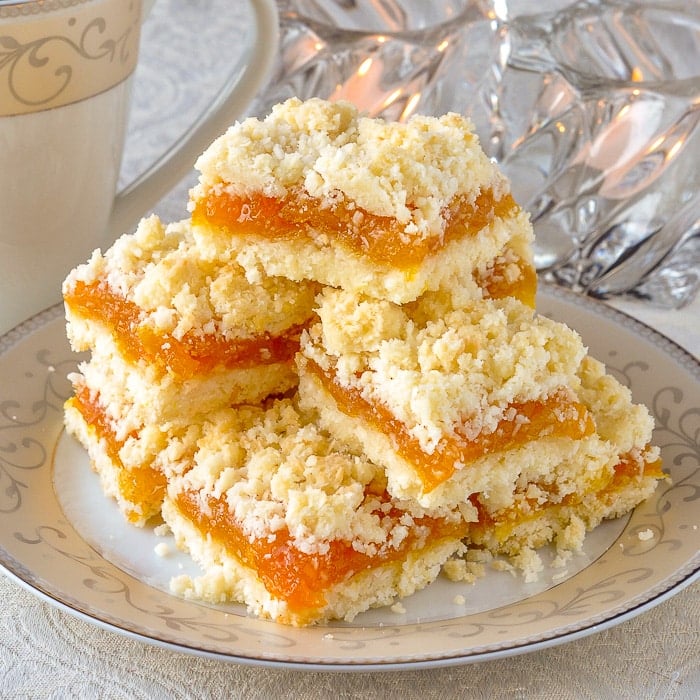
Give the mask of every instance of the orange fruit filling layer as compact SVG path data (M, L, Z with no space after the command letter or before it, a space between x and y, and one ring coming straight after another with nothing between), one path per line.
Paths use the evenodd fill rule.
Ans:
M88 284L79 282L65 294L65 301L73 312L84 317L100 321L109 326L121 354L128 360L134 362L143 359L157 367L163 372L169 372L184 380L211 372L215 367L240 368L291 361L298 349L302 326L293 326L281 335L264 334L253 338L242 338L231 340L215 335L200 335L190 332L178 339L169 334L159 334L149 327L142 324L142 310L134 303L113 291L104 283L95 282Z
M357 389L340 385L332 372L325 371L312 360L308 360L308 368L318 379L335 401L339 409L345 414L365 421L384 434L390 437L398 454L412 465L421 480L425 493L429 492L451 477L457 469L458 464L466 465L487 454L513 449L543 436L554 437L566 437L576 440L595 433L595 425L592 416L584 404L570 400L565 391L561 390L543 399L511 404L516 416L510 420L502 419L492 433L482 433L474 439L469 439L465 436L444 436L431 455L424 452L419 443L410 433L402 421L396 419L387 406L366 400Z
M121 460L119 454L124 442L117 439L103 408L98 399L91 398L89 390L85 387L80 387L69 401L81 414L86 423L105 443L105 449L111 461L119 469L118 484L119 493L126 502L139 506L145 512L158 512L164 498L166 486L166 477L160 470L153 468L149 463L126 469ZM126 514L131 522L139 519L138 513Z
M630 454L622 456L615 467L613 479L610 486L613 490L625 485L630 482L645 477L651 477L657 479L662 479L667 477L662 468L663 464L661 458L650 462L644 460Z
M509 193L497 201L490 190L481 192L473 203L464 196L457 196L443 212L446 224L441 234L423 237L405 233L405 226L392 217L373 214L340 197L328 204L310 196L302 187L292 188L287 198L271 198L262 194L240 195L224 191L213 191L195 203L192 219L194 224L209 224L239 235L257 234L264 237L291 240L310 238L309 229L338 241L355 254L365 257L376 263L406 270L417 267L429 256L443 248L448 242L467 236L474 236L497 218L504 218L516 215L520 209Z
M520 274L515 280L510 281L503 271L508 264L496 262L484 275L474 274L475 282L483 290L485 298L500 299L508 297L513 297L534 309L537 289L537 274L534 266L520 259L517 263Z
M444 538L462 538L468 529L466 524L425 517L416 520L409 534L397 548L383 547L374 555L354 550L352 541L332 540L326 553L305 553L296 548L286 529L282 529L266 537L249 540L231 513L225 499L208 498L205 515L202 511L196 493L182 491L175 500L180 513L191 521L203 536L212 538L224 547L227 553L243 565L255 571L269 593L286 602L291 610L303 617L305 612L310 616L326 603L325 591L361 572L373 569L387 563L403 559L412 549L429 543L432 547ZM392 509L387 513L377 512L378 517L390 519L395 524L403 514L402 510Z

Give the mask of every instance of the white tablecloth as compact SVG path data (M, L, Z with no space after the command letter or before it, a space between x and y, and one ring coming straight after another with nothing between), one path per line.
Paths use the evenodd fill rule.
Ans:
M96 626L45 603L7 577L0 575L0 695L4 698L396 698L676 698L700 698L700 581L667 601L633 619L573 642L518 656L457 667L370 673L330 673L264 668L212 660L160 648ZM140 81L165 80L166 87L137 96L132 131L139 134L142 141L127 152L125 171L133 173L162 139L164 129L171 138L206 97L206 92L224 72L213 58L230 48L234 20L223 18L208 38L209 52L199 55L202 82L192 97L179 94L180 77L174 68L171 75L146 64L140 70ZM635 302L615 302L616 306L669 336L696 356L700 350L700 298L683 311L658 311ZM149 26L155 27L170 13L178 12L178 40L184 44L210 21L212 5L221 6L221 0L160 1ZM185 193L192 180L191 176L155 208L168 221L185 215ZM151 101L155 94L171 117L154 119ZM157 30L146 28L146 42L156 41ZM180 51L173 42L171 54Z

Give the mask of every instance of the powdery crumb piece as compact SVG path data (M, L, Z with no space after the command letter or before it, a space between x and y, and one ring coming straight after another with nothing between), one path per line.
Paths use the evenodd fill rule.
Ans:
M565 569L563 570L558 572L552 576L552 581L558 581L563 579L568 576L568 571L569 570Z
M494 560L493 554L489 551L484 549L471 549L467 551L465 556L466 562L470 562L488 563Z
M509 562L502 559L494 559L491 564L491 568L496 571L507 572L511 573L514 577L516 574L515 567Z
M513 556L512 561L514 566L523 572L525 583L531 583L535 582L539 579L539 575L544 569L544 565L540 556L537 552L529 548L523 548L517 555Z
M331 633L327 633L323 635L323 639L326 640L332 640L334 639L334 635Z
M572 559L573 553L569 550L562 551L558 551L557 556L553 559L552 564L551 563L552 568L561 568L565 567L567 563Z
M466 562L462 559L448 559L443 566L443 572L449 580L456 582L463 581L466 575Z
M169 525L163 522L154 528L154 534L159 537L164 537L170 535L171 531Z
M396 602L391 606L391 610L393 613L400 614L404 614L406 613L406 609L402 603L400 602Z
M561 556L565 556L563 552L581 551L586 534L586 528L582 519L576 516L572 516L570 521L561 533L556 537L557 553Z
M170 548L167 543L162 542L157 544L154 548L156 555L160 557L164 557L168 556L170 552Z
M186 598L191 597L191 593L195 586L194 580L188 575L181 575L170 578L169 588L171 593Z
M443 572L450 581L456 582L475 583L477 579L484 576L486 572L484 561L469 561L465 559L449 559L443 566Z
M638 535L638 539L641 541L647 541L653 539L654 535L653 531L649 528L647 529L639 532Z
M465 605L466 600L464 596L460 594L457 594L453 599L453 604L456 605L460 606Z

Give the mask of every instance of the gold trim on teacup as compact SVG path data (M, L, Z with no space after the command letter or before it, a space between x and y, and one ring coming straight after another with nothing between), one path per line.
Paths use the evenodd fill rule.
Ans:
M118 84L133 72L137 63L141 18L141 0L36 0L6 7L0 17L0 117L42 111L73 103L100 93Z

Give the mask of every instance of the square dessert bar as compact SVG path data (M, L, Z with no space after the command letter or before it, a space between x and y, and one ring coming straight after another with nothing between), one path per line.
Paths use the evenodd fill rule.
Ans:
M662 470L659 448L648 444L651 437L651 418L644 407L631 402L629 390L606 372L603 364L588 356L583 359L578 373L581 380L578 398L592 416L599 438L613 448L612 471L602 470L599 477L572 490L561 489L559 475L556 481L523 473L516 481L511 504L505 507L494 502L486 492L471 497L470 502L478 509L478 520L470 525L468 539L469 545L482 547L494 553L507 555L530 575L540 567L539 558L533 551L553 540L562 553L581 549L586 533L606 519L619 517L629 512L652 494L660 481L668 478ZM580 450L572 451L572 460L579 458Z
M202 174L191 194L192 219L200 245L209 255L233 255L253 279L262 272L295 280L309 280L402 303L414 300L424 292L448 287L456 280L471 281L473 297L514 295L533 305L536 282L531 253L532 230L528 217L512 199L507 181L485 155L469 121L455 113L439 117L414 116L406 124L362 117L350 103L291 99L275 108L263 121L251 118L233 126L210 146L195 164Z
M330 619L351 620L357 613L413 593L436 578L444 561L464 548L461 542L467 527L459 510L426 511L417 504L398 502L387 494L383 469L344 447L318 427L312 415L299 411L293 399L278 399L257 407L242 406L210 414L204 422L190 468L170 481L162 512L178 543L204 570L199 578L184 576L173 579L172 588L182 595L212 602L236 601L245 603L254 614L296 626Z
M432 302L422 300L403 306L328 289L319 296L319 320L303 335L299 361L301 406L317 406L322 427L387 469L388 490L394 498L415 500L425 507L453 507L464 501L475 507L474 520L489 527L478 539L496 548L489 535L504 545L519 522L545 510L548 505L579 504L586 495L609 494L617 475L632 473L650 477L634 495L638 502L661 474L657 449L649 446L653 421L644 407L632 404L629 392L588 357L578 335L564 325L534 314L532 309L514 299L484 300L464 308L434 315Z
M76 268L63 283L68 335L74 350L91 350L91 360L80 367L93 401L98 398L122 435L145 424L186 421L189 413L196 413L232 403L255 402L272 393L281 393L297 385L293 361L302 328L312 319L316 284L297 284L285 279L265 277L250 285L242 269L231 261L205 260L198 254L188 221L165 226L155 217L143 220L134 234L121 237L104 255L96 250L89 262Z

